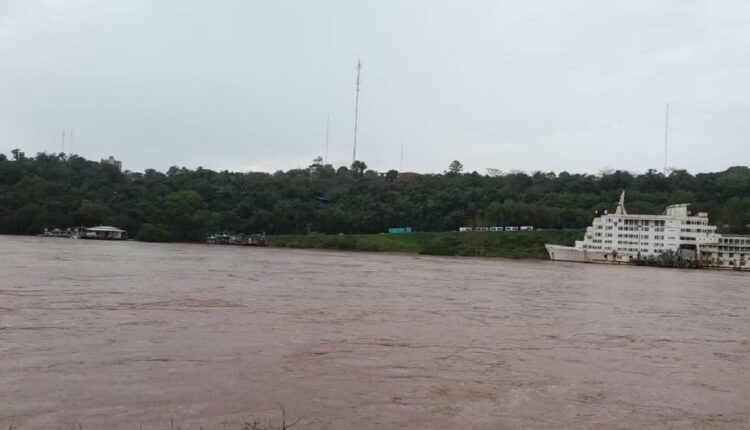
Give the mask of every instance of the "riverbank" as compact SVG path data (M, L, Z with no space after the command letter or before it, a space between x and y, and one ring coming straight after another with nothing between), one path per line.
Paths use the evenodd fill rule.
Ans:
M369 234L335 235L312 234L302 235L274 235L268 237L268 246L307 249L321 249L350 251L395 252L429 255L460 256L476 256L533 259L548 259L544 244L548 243L572 246L575 241L582 238L583 230L571 229L562 230L550 229L533 231L464 233L460 232L422 232L406 234Z

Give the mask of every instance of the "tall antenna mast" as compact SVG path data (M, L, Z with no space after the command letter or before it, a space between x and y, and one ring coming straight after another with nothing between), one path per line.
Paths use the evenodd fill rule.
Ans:
M64 152L65 140L66 135L66 131L65 128L62 132L61 147L61 152Z
M328 163L327 162L328 151L329 143L329 131L330 115L327 116L326 127L326 140L324 158L324 164Z
M402 171L403 169L403 162L404 148L404 144L402 140L400 155L400 162L399 171Z
M74 130L71 130L69 139L70 139L69 147L70 149L70 155L72 155L73 151L73 144Z
M360 82L361 70L362 66L361 59L358 59L357 70L356 90L355 109L354 134L353 157L353 162L356 161L357 139L358 117L358 104L360 88Z
M667 171L667 164L668 146L669 128L668 130L669 124L669 104L667 104L666 107L665 133L665 138L664 161L664 174L666 177Z

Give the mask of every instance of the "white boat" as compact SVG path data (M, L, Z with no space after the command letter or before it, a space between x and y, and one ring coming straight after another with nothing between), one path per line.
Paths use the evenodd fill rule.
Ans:
M629 256L611 251L604 251L581 249L575 247L547 244L544 245L551 259L556 261L604 263L629 263Z
M545 245L547 251L551 260L562 261L600 263L629 263L639 259L658 256L671 251L689 259L700 259L710 266L721 267L744 268L746 258L750 259L750 236L716 234L716 227L709 224L708 213L701 212L694 216L688 211L689 204L668 205L663 215L628 214L625 208L625 192L620 197L615 213L609 214L605 211L597 212L590 227L586 228L584 239L575 242L575 246ZM735 246L729 249L735 252L727 252L727 247L721 246L728 242Z
M127 240L128 236L126 231L112 226L94 226L96 227L82 228L79 232L77 238L82 239L113 240Z

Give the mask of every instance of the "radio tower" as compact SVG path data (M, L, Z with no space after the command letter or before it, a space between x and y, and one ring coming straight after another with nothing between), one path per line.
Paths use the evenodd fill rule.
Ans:
M324 160L324 166L327 162L328 153L329 141L329 131L330 115L327 116L326 127L326 136L325 145Z
M404 148L404 144L402 140L400 155L400 158L399 171L403 171L403 164Z
M353 160L353 162L356 161L357 139L358 115L358 104L360 88L360 84L361 70L362 66L361 59L358 59L357 69L356 92L355 107L354 130Z
M668 141L669 133L668 135L669 129L668 130L669 124L669 104L667 104L666 107L665 133L665 138L664 161L664 174L666 177L667 173L667 169Z

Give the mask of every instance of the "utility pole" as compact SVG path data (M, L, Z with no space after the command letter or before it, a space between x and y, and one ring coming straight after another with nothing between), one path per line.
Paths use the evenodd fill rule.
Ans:
M666 177L667 173L667 164L668 146L669 128L668 130L669 124L669 104L667 104L666 107L665 133L665 138L664 161L664 174Z
M361 59L358 59L357 70L356 90L355 107L354 130L353 158L353 162L356 161L357 139L358 117L358 105L360 89L360 84L361 70L362 66Z

